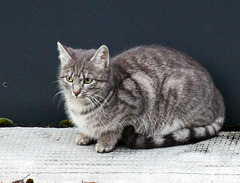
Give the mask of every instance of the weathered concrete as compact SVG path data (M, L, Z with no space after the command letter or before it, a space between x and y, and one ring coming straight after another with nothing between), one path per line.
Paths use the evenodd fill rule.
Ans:
M228 182L230 183L239 182L240 178L240 132L221 132L218 137L192 145L146 150L132 150L120 147L113 152L105 154L99 154L95 152L94 145L86 146L78 146L73 143L78 130L71 128L66 129L44 128L18 128L0 128L0 182L7 183L20 179L29 174L32 179L37 183L65 183L69 182L73 183L92 182L102 183L133 182L143 183L150 182L202 182Z

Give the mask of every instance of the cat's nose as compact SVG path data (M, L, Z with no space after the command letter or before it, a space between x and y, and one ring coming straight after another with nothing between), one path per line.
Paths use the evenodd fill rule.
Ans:
M76 97L81 93L79 92L73 92Z

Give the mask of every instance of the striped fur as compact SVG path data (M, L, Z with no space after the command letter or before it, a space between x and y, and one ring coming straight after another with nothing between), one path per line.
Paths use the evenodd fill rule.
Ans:
M217 119L212 123L206 126L200 127L195 127L183 128L179 130L177 130L167 135L163 136L158 136L150 137L142 135L139 134L135 132L135 130L133 126L126 126L122 134L122 141L129 147L135 149L145 149L152 148L167 147L179 145L183 145L195 143L204 140L211 138L217 135L222 126L223 122L224 119L220 117L220 118Z
M190 57L176 50L160 46L142 46L131 49L115 57L110 58L107 46L102 46L97 50L90 50L74 49L65 47L59 43L58 47L60 55L59 56L61 63L59 71L59 80L61 92L65 100L66 111L71 120L78 126L80 132L76 140L76 144L85 145L93 140L98 140L95 147L97 152L107 152L112 151L119 140L123 140L130 148L148 148L163 147L193 143L216 136L220 130L224 122L225 110L222 96L215 86L209 73L198 63ZM94 80L91 84L84 83L84 78L90 78ZM66 76L70 76L74 79L72 83L66 82ZM78 97L73 93L79 92Z

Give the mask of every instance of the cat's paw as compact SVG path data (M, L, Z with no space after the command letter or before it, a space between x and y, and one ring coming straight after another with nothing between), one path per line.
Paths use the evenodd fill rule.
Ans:
M78 134L75 140L75 143L78 145L87 145L91 143L92 139L82 134Z
M106 143L98 142L95 146L95 148L96 152L101 153L107 152L111 152L113 150L115 146L114 145L110 145Z

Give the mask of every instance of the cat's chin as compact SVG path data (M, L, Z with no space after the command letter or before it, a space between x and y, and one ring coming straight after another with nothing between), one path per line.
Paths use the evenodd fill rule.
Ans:
M82 105L87 106L90 104L88 100L84 97L73 97L73 101L74 100Z

